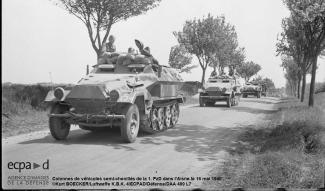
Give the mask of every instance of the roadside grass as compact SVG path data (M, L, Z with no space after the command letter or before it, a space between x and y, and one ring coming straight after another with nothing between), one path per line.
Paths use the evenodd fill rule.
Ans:
M7 137L36 131L46 129L47 125L47 111L33 109L31 105L26 101L15 101L2 97L2 137Z
M300 102L287 100L278 104L279 110L273 117L267 125L262 125L248 128L239 134L233 145L227 150L229 154L224 162L219 162L210 172L210 176L217 177L218 181L208 181L204 182L204 186L211 188L239 187L248 188L275 188L279 187L304 189L313 188L319 188L324 186L325 166L325 107L324 103L325 97L325 93L320 93L315 95L316 105L312 108L307 107L305 103L301 104Z

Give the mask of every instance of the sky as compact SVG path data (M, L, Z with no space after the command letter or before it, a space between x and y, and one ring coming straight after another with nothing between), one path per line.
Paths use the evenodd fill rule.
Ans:
M96 55L91 46L86 28L82 22L65 10L55 5L55 0L2 0L2 82L22 83L26 84L44 82L65 83L76 83L86 72L86 65L96 65ZM289 16L289 12L280 0L162 0L159 6L149 11L145 14L114 24L111 32L116 38L117 51L126 52L129 47L136 47L133 39L140 39L145 46L149 46L152 53L162 65L168 65L168 60L170 48L178 43L172 32L181 30L186 20L205 17L210 13L214 16L225 15L226 21L234 25L238 35L239 46L246 48L246 61L253 61L261 65L262 70L257 74L272 79L277 87L284 87L285 81L283 70L280 66L281 58L276 56L276 47L277 37L281 32L281 22L282 18ZM184 80L201 81L202 69L198 67L188 74L182 74ZM318 59L319 66L316 76L316 81L325 82L325 59ZM208 68L207 75L211 72L212 68ZM198 64L194 58L193 64Z

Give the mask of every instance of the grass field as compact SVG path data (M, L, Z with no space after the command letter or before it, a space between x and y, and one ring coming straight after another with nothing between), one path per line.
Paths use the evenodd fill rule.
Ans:
M229 154L223 162L216 164L210 173L211 176L217 177L218 181L213 181L205 182L205 185L210 188L238 187L247 188L275 188L279 187L307 189L324 187L325 165L325 93L320 93L315 95L316 101L315 107L311 108L306 106L306 103L301 103L297 100L288 99L279 105L280 110L275 114L267 125L263 124L254 128L248 128L244 133L240 134L235 141L234 149L229 151Z

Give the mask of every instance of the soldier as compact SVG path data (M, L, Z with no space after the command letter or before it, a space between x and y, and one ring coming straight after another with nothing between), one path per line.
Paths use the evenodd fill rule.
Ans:
M112 35L110 35L108 41L105 45L106 50L104 51L109 52L116 52L116 47L114 43L115 41L115 37Z
M101 57L98 60L98 64L114 64L116 62L117 58L118 57L114 54L111 53L117 52L116 51L116 47L114 43L115 41L115 37L112 35L110 35L108 41L103 48Z
M217 74L216 70L213 70L210 75L210 77L214 77L218 75Z

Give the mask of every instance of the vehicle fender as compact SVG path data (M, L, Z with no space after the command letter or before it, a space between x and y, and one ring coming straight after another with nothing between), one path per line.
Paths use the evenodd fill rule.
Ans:
M60 99L62 100L57 99L54 95L54 90L50 90L47 94L44 100L44 102L55 102L64 101L67 95L69 94L70 90L65 90L64 92L64 96Z
M144 91L138 92L139 91L136 91L128 93L121 95L121 96L118 101L119 102L125 102L134 104L137 97L140 96L144 96L144 100L148 100L152 97L151 96L148 92L142 92Z

